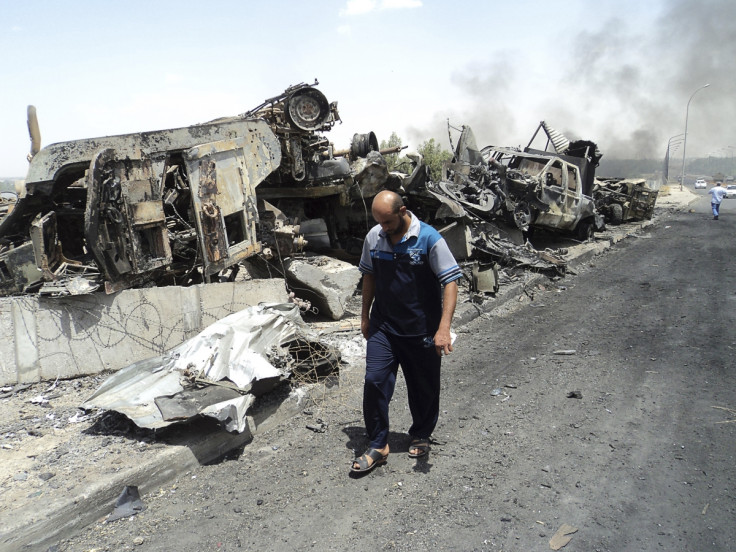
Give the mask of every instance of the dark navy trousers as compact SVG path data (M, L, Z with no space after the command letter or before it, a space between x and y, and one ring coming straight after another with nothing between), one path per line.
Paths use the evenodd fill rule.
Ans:
M406 382L410 412L412 417L412 425L408 432L414 438L429 438L437 424L439 412L441 358L436 352L432 337L401 337L379 330L369 336L367 342L366 371L364 389L363 408L366 428L370 441L370 447L380 449L387 445L389 428L389 406L395 387L398 366L400 365Z

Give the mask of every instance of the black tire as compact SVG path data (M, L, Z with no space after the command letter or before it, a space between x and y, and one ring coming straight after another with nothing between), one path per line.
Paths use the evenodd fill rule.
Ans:
M594 227L593 222L588 220L584 220L579 223L577 229L577 234L580 241L586 241L592 238L594 233Z
M619 204L612 204L610 207L611 223L615 225L621 224L623 221L623 207Z

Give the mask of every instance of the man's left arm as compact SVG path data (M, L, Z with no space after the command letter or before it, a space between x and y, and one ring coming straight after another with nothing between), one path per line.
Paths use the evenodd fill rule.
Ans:
M462 273L447 244L443 238L437 234L438 239L432 245L429 251L429 259L431 267L443 288L442 311L440 323L434 337L434 343L438 355L448 354L453 351L451 340L450 328L457 302L458 288L457 280L462 277Z
M442 315L439 327L434 337L434 342L438 356L446 355L453 351L450 329L452 320L457 303L458 287L457 282L454 280L445 285L443 289L443 294Z

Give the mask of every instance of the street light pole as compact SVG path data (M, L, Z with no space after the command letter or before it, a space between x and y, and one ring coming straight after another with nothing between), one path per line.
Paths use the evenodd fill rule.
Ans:
M677 135L673 136L668 140L668 144L665 157L666 164L663 168L664 172L667 176L665 184L667 184L669 180L669 166L671 158L671 154L674 153L679 145L679 143L684 135L682 133ZM674 148L672 147L673 139L676 144Z
M689 106L691 101L697 92L705 88L710 86L710 84L705 84L693 92L688 101L686 110L685 129L683 147L683 158L681 175L680 186L680 191L682 191L684 182L685 162L686 147L687 137L687 131L689 110Z
M672 136L668 141L668 145L667 149L669 152L670 148L670 147L674 140L675 143L682 141L683 139L684 134L677 134L679 135Z

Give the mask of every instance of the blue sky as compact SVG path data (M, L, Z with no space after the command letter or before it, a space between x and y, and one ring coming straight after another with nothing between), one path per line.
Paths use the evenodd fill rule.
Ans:
M542 118L568 135L597 141L605 156L662 157L669 137L684 132L685 107L692 91L709 82L690 104L688 155L731 154L736 143L736 41L736 3L729 0L679 1L470 1L409 0L215 1L40 1L0 0L0 177L25 176L29 143L26 125L26 105L36 105L44 145L67 140L190 125L246 111L294 83L318 81L329 101L337 101L343 122L327 135L338 148L347 147L353 134L373 130L381 141L394 131L412 148L432 136L448 148L447 123L472 126L481 145L524 145Z

